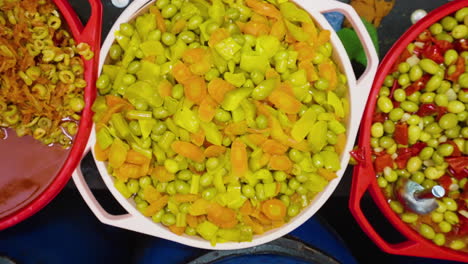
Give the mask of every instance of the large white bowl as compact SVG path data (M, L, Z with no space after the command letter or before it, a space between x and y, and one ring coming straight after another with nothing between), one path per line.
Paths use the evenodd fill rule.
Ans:
M307 208L289 222L279 228L273 229L261 235L254 235L252 242L235 242L219 243L213 246L208 241L201 238L187 235L178 236L159 223L155 223L149 218L141 214L136 208L133 200L124 198L114 186L112 176L107 173L106 164L102 162L96 161L97 167L105 184L115 198L129 214L121 215L111 215L105 211L97 201L86 183L79 166L73 175L74 181L83 198L97 218L103 223L173 241L183 244L199 248L223 250L247 248L269 242L290 232L312 217L331 195L337 186L345 171L350 157L349 153L352 149L363 112L378 65L378 58L370 37L355 10L350 6L334 0L296 0L295 2L311 14L318 26L331 31L331 40L334 50L333 56L335 61L347 77L349 89L350 111L347 127L347 141L345 149L341 157L341 169L337 173L338 177L330 182L323 191L316 196ZM366 51L368 65L363 75L357 81L354 73L350 61L342 44L322 13L336 11L342 13L350 21L358 35ZM101 70L110 47L114 41L114 32L118 29L120 24L129 21L143 8L152 1L144 0L136 0L129 5L114 24L103 45L101 53L99 70ZM96 140L94 132L88 141L88 151L92 150Z

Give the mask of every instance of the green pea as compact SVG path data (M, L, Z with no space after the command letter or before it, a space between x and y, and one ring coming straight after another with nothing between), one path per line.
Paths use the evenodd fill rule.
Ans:
M164 44L168 46L171 46L176 43L176 39L175 35L169 32L164 32L162 35L161 39Z
M401 214L401 219L406 223L415 223L418 219L418 215L414 213L408 212L404 212L406 213Z
M458 53L453 49L450 49L446 51L444 55L444 61L445 65L449 66L453 64L457 61L458 57Z
M293 217L299 214L300 210L300 208L298 204L290 204L287 210L287 213L289 217Z
M429 225L425 224L421 224L420 226L419 233L424 237L428 239L433 239L435 237L435 233L433 228Z
M378 107L381 111L385 113L389 113L393 108L393 104L391 100L387 97L383 97L379 97L379 98L377 102Z
M189 44L195 41L196 40L196 36L194 32L190 31L183 31L178 35L178 39L179 38L186 43Z
M156 107L158 108L153 108L153 114L154 118L159 119L163 119L167 117L168 115L169 117L169 112L163 107Z
M440 178L444 173L444 171L441 171L434 167L427 167L424 171L425 177L428 179L432 180Z
M386 167L384 170L384 178L390 183L395 182L398 178L398 176L396 172L389 167Z
M461 128L458 126L455 127L450 129L445 130L445 134L448 138L453 139L457 138L459 137Z
M450 232L452 229L452 225L449 223L445 221L442 221L438 223L439 228L441 232L446 233Z
M381 176L377 178L377 182L379 187L382 188L384 188L388 186L388 181L383 177Z
M435 235L433 239L433 241L436 245L440 246L444 245L446 240L445 239L445 238L444 234L440 233L439 233L435 234Z
M442 129L440 125L438 125L442 123L438 122L440 123L432 122L434 123L431 123L426 126L425 125L424 131L432 135L436 135L441 133L442 131Z
M190 236L196 236L197 234L197 232L195 228L188 226L185 229L185 234L189 235Z
M419 65L422 69L423 70L428 73L434 75L438 71L439 67L437 63L430 59L425 59L427 58L420 60Z
M417 125L421 122L421 118L417 115L412 115L408 118L407 123L409 125Z
M445 156L449 156L453 153L454 149L454 147L450 144L440 144L437 149L437 153L442 156L445 157Z
M444 217L445 221L452 225L458 224L459 223L459 219L457 214L452 211L445 211L444 213Z
M175 187L177 193L186 194L188 194L190 191L190 185L184 181L178 180L174 181Z
M122 79L123 83L126 85L130 85L134 83L135 83L136 79L136 77L132 74L125 74Z
M164 7L170 3L170 0L158 0L157 2L156 0L156 5L160 10Z
M404 90L400 88L394 91L393 97L396 101L401 102L405 101L406 97L406 94Z
M136 136L141 136L141 129L138 121L133 120L129 122L129 128L132 134L134 134Z
M420 184L425 180L425 176L423 172L419 171L414 172L411 176L411 180L419 184Z
M393 200L391 201L390 201L389 205L390 207L395 213L400 214L404 212L404 210L403 206L400 202Z
M449 42L453 42L453 38L452 36L448 34L443 32L444 33L437 34L436 37L437 40L444 40Z
M292 190L296 190L300 185L299 181L295 180L297 179L291 178L293 179L290 179L288 183L288 187L292 189Z
M450 129L456 127L458 123L458 119L456 114L452 113L447 113L440 118L438 123L441 129Z
M465 127L461 129L461 134L463 138L468 138L468 127Z
M144 189L145 188L152 184L152 180L149 176L145 176L140 178L139 177L139 181L140 187Z
M229 112L224 110L220 108L218 108L215 113L215 117L214 115L215 120L219 121L220 122L228 122L231 118L231 114Z
M390 96L390 89L388 87L382 86L379 92L379 96L386 96L386 97Z
M459 39L466 38L466 37L468 33L468 27L465 25L461 24L454 27L451 33L452 35L455 39Z
M407 163L407 168L408 172L413 173L421 169L422 165L422 160L417 156L410 158Z
M462 102L457 100L453 100L448 103L447 108L448 112L453 113L460 113L464 111L465 111L465 106Z
M211 184L213 180L213 175L210 173L204 173L200 178L200 185L204 187L206 187L210 185L211 185Z
M437 90L441 85L443 78L443 77L437 75L433 75L429 80L426 85L425 89L427 92L431 92Z
M435 93L431 92L426 92L422 94L421 95L419 98L420 102L423 103L431 103L433 102L436 95Z
M446 107L448 104L448 98L446 94L442 94L438 93L435 97L435 101L436 105L441 106L442 106Z
M450 248L456 250L460 250L466 247L466 243L461 240L457 239L452 241L451 241L449 245Z
M386 136L384 136L379 139L379 143L380 147L385 148L385 149L390 148L394 143L395 145L395 142L393 138Z
M167 171L174 174L178 172L179 171L179 167L177 162L175 160L171 159L167 159L164 161L164 165Z
M401 101L400 107L405 111L410 113L415 112L417 112L419 108L419 106L415 103L411 101L403 101L402 103Z
M372 137L380 138L381 137L384 135L384 127L382 123L378 122L375 122L371 127L371 133Z
M435 35L439 34L443 32L443 28L441 24L439 23L436 23L432 24L429 28L430 32L434 35Z
M136 203L136 208L141 212L142 212L148 207L148 203L146 201L142 201L138 203Z
M410 125L408 128L408 138L409 142L414 144L420 138L422 131L420 127L416 125Z
M448 31L452 31L454 27L458 24L456 19L454 17L450 16L447 16L443 18L440 23L441 23L444 29L444 30Z
M134 194L138 192L140 188L138 180L134 179L130 179L127 183L127 187L130 192Z
M133 33L134 35L135 30L132 24L127 23L124 23L120 24L119 32L123 35L127 36L128 37L132 37Z
M175 224L176 222L176 216L175 218L174 214L170 213L166 213L162 216L161 220L162 221L160 222L166 226L170 226Z
M391 134L394 133L395 129L395 125L393 121L389 120L385 120L383 124L384 132L387 133Z
M115 60L119 60L121 55L122 55L122 48L117 44L112 44L109 50L109 55L111 59Z
M177 178L184 181L187 181L191 179L193 175L191 171L186 169L182 170L177 173Z
M188 29L192 30L196 30L203 22L203 17L199 15L193 15L188 21L187 25Z
M434 149L430 147L424 147L419 154L419 157L423 160L429 160L432 156L434 152Z
M449 197L443 197L442 200L442 202L444 202L448 210L452 211L456 211L458 210L458 206L456 201L453 199Z
M419 99L421 94L419 91L417 91L411 94L412 95L407 96L407 100L408 100L415 103L419 103Z
M398 65L398 69L400 73L406 73L410 70L410 66L411 67L409 63L405 62L403 62Z
M205 79L208 81L214 80L214 79L219 77L220 75L220 74L219 70L215 68L211 68L205 75Z
M218 158L214 157L209 157L211 158L208 158L205 165L207 169L208 170L212 170L216 169L219 165L220 163Z
M140 61L136 60L132 60L134 61L130 62L127 68L127 72L131 74L134 74L140 70L141 66L141 65Z
M158 212L151 217L153 222L158 223L160 223L164 214L165 214L164 210L159 210Z
M105 89L110 85L111 81L109 75L105 74L101 74L96 82L96 87L99 89Z
M327 79L321 78L320 79L314 82L314 87L318 89L319 90L324 90L328 89L329 85L329 83Z
M264 129L268 127L268 120L266 116L264 115L259 115L258 117L257 115L256 121L255 119L256 123L256 124L259 129Z
M431 220L436 223L439 223L443 221L444 217L445 216L441 213L436 211L432 211L434 212L431 212Z
M402 86L405 86L409 84L410 82L410 78L408 74L404 73L405 74L401 74L398 78L398 84Z
M293 161L297 163L304 159L304 156L302 152L296 149L292 148L289 152L289 158Z
M413 65L410 70L409 75L411 81L414 82L418 80L423 76L423 72L422 68L418 65Z
M458 81L459 85L463 88L468 88L468 73L462 73L459 77ZM466 101L465 102L466 104Z
M216 188L212 187L212 188L205 189L202 193L202 198L206 200L211 200L216 196L217 192ZM253 198L251 197L249 197L244 191L243 193L244 195L249 198ZM247 185L246 185L242 187L249 186Z
M282 182L286 180L288 175L283 171L275 171L273 174L274 179L278 182Z
M161 15L165 18L170 18L174 16L177 13L178 9L175 5L171 4L167 4L167 5L163 7L161 11Z
M174 195L178 192L177 191L175 187L175 183L173 182L169 182L166 188L166 192L170 195Z

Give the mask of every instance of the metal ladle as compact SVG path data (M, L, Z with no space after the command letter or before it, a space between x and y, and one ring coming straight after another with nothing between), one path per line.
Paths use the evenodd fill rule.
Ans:
M445 194L445 190L441 185L436 185L431 188L427 189L415 182L410 180L406 180L398 190L398 196L400 200L407 208L415 213L424 215L429 213L438 208L438 204L435 198L442 198Z

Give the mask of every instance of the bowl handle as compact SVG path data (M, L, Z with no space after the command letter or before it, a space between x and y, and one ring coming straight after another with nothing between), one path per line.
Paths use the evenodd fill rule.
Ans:
M360 205L364 194L368 191L374 199L379 195L380 190L378 186L372 186L375 184L375 178L371 175L375 175L374 170L365 163L369 162L362 162L354 167L352 184L349 203L350 210L357 222L363 230L378 247L384 251L391 254L429 258L442 259L448 259L456 261L466 261L466 255L459 252L452 251L448 249L442 252L440 247L437 246L427 239L427 241L408 240L400 243L392 244L383 239L370 223L366 216L363 213Z
M322 13L327 12L337 12L341 13L348 19L358 36L358 37L362 44L366 55L367 61L367 65L365 70L357 81L357 87L361 88L370 89L372 85L379 62L379 59L375 48L371 38L366 29L361 19L354 9L354 8L347 4L334 0L328 0L322 1L318 5L314 6L318 11ZM361 96L364 104L367 99L365 96ZM369 91L365 91L367 95Z
M87 184L80 166L78 166L72 175L73 180L78 190L86 203L90 209L94 214L102 223L121 228L126 229L137 232L143 233L147 233L148 228L149 228L146 221L140 217L135 216L131 214L115 215L109 214L100 204L96 199L94 195L91 190ZM90 152L89 144L87 150L85 154Z

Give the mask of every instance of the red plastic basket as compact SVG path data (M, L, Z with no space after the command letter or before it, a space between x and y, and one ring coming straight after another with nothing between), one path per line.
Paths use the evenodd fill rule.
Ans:
M377 183L371 158L370 135L370 130L372 123L372 119L379 91L386 76L399 56L407 46L411 42L423 31L442 18L464 7L468 7L468 0L461 0L451 2L442 6L431 12L402 35L389 51L380 65L376 75L364 115L362 120L358 142L358 155L363 159L354 168L352 185L349 206L352 213L358 223L367 235L384 251L391 254L433 258L466 262L468 261L468 254L435 245L432 241L425 239L412 229L405 223L401 221L397 214L389 207L387 200L382 193ZM374 201L381 211L398 231L405 236L408 240L402 243L392 244L383 239L377 231L372 226L361 210L360 202L366 192L369 192Z
M67 24L77 44L78 43L84 42L89 44L95 56L90 60L84 62L84 77L88 84L84 90L84 95L85 107L82 113L78 131L75 138L74 143L68 154L67 158L57 174L42 193L38 194L36 198L21 208L19 208L10 214L0 219L0 230L10 227L22 221L36 213L46 205L63 189L70 178L72 173L78 165L82 157L91 131L92 123L92 115L91 106L95 98L96 94L95 84L97 75L101 40L102 12L102 5L100 0L88 0L91 7L91 14L85 27L83 26L73 9L70 5L67 0L54 0L55 4L61 13Z

